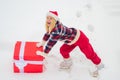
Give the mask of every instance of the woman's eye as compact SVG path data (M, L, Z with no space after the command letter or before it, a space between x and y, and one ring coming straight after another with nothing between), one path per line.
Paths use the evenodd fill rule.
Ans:
M52 20L52 18L49 19Z

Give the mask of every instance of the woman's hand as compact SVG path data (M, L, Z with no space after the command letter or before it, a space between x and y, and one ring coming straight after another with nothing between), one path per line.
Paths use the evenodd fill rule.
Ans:
M40 51L36 51L36 54L42 56L46 58L47 56L48 58L48 54Z

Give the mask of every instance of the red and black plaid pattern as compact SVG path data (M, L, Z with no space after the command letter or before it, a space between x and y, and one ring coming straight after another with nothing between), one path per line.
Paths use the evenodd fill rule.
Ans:
M57 23L55 27L51 32L52 33L45 33L44 38L43 36L43 40L48 41L45 47L44 51L45 53L49 53L49 52L52 48L57 42L58 40L62 41L66 44L69 43L75 38L77 31L75 28L69 28L59 23Z

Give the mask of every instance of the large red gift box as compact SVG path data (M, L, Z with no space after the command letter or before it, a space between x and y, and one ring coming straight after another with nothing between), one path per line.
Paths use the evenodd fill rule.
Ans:
M43 72L44 67L43 62L44 57L40 56L41 55L36 55L36 51L39 51L37 50L42 51L43 51L43 48L40 48L36 47L36 43L38 42L27 42L17 41L15 45L14 52L14 58L13 56L14 60L13 65L13 69L15 73L39 73Z

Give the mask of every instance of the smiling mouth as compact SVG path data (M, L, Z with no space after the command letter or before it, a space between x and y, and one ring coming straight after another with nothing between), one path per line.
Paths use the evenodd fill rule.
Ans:
M52 22L47 22L48 25L52 24L50 23Z

